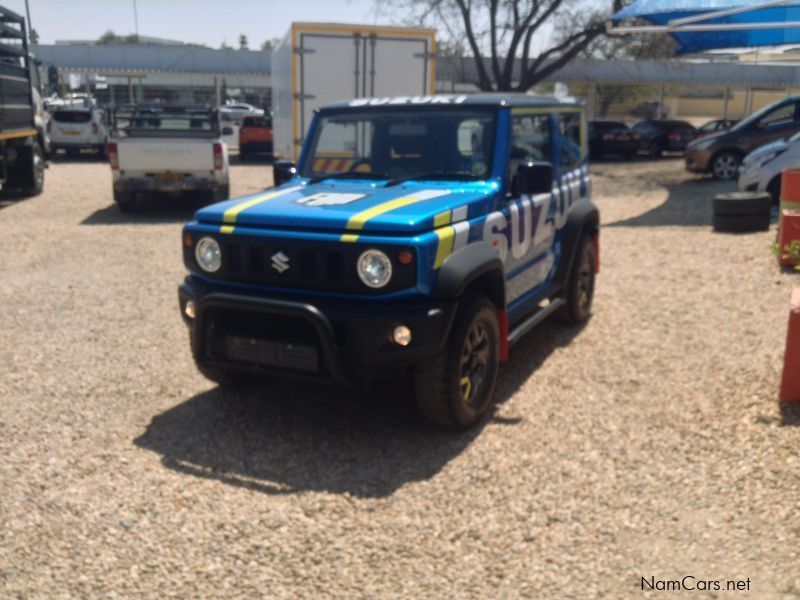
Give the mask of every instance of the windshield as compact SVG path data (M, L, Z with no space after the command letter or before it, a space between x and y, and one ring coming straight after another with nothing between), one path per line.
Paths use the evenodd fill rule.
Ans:
M453 177L476 179L484 179L489 176L494 145L495 113L493 109L419 110L392 110L349 111L319 117L301 173L305 177L321 179L327 176L345 177L350 173L355 178L391 179Z

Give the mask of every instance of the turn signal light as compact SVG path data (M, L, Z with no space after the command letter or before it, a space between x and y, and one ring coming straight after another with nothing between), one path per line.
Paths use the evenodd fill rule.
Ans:
M183 240L183 242L186 247L191 248L193 243L191 234L187 232L188 233L184 233Z
M410 251L404 250L397 255L397 259L400 264L405 265L410 265L413 261L413 255Z

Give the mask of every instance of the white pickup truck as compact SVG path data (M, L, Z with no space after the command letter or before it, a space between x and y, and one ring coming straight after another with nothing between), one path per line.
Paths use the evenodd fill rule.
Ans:
M174 195L186 192L198 193L206 203L220 201L229 198L229 170L227 146L221 138L217 120L208 108L191 106L138 105L117 107L112 111L111 130L108 147L108 158L112 169L114 198L123 213L136 207L138 194L159 192Z

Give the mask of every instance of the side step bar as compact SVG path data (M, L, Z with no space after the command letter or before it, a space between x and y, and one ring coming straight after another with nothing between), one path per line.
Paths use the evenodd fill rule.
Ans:
M518 325L509 333L508 340L509 346L515 344L519 339L566 303L564 298L557 297L552 299L548 305L539 309Z

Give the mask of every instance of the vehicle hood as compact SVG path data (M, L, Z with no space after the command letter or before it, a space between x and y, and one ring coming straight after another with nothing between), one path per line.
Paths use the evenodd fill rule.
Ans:
M713 142L731 132L728 130L710 133L705 135L699 135L689 142L688 147L690 149L694 148L702 144L702 145L706 147L710 146Z
M346 182L307 184L301 182L287 184L258 193L215 204L198 211L195 216L200 223L218 224L230 233L230 227L283 228L345 232L404 233L412 234L429 230L448 223L460 221L486 211L488 202L497 191L495 183L473 182L450 184L438 182L381 187L381 183Z
M776 154L782 152L788 148L789 144L785 138L777 141L771 142L758 147L751 152L744 158L743 163L746 164L754 162L769 155Z

